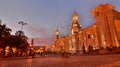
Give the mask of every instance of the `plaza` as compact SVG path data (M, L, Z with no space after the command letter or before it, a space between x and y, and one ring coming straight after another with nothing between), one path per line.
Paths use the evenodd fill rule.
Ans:
M9 58L0 58L0 67L120 67L120 54L112 54L108 55L87 55L75 56L71 56L67 58L62 57L60 56L56 57L48 56L43 57L37 56L34 58L29 57L27 58L23 57Z

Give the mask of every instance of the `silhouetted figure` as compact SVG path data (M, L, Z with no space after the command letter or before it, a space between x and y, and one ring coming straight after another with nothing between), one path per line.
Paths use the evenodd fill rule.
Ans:
M93 48L90 44L89 47L88 46L89 49L90 54L93 50Z
M83 54L86 52L85 49L84 43L82 47L83 51L82 49Z
M40 52L40 55L43 56L43 54L44 53Z

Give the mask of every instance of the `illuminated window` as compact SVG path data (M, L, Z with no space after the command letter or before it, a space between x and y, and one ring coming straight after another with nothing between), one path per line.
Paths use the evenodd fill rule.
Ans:
M95 36L93 35L90 36L93 38L95 38Z

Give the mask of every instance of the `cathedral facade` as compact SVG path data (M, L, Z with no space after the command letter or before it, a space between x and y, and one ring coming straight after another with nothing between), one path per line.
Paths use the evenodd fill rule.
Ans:
M72 16L72 23L70 29L70 34L66 36L62 37L59 37L59 31L60 30L56 29L54 42L53 41L53 46L52 50L55 52L60 53L60 52L73 53L80 53L84 51L88 52L89 50L90 52L90 47L92 47L92 50L96 50L102 48L106 49L107 47L111 48L116 47L120 47L120 12L116 11L112 5L108 4L100 4L100 5L96 7L96 8L91 11L92 14L94 18L95 22L96 23L88 27L83 29L80 24L79 17L76 11L74 9L74 12Z

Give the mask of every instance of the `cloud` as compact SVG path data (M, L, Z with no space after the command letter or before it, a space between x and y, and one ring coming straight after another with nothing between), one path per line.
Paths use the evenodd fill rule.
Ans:
M34 46L40 46L51 45L52 43L52 39L50 38L33 38L34 40ZM30 38L29 37L28 42L31 43L32 38Z
M28 27L27 30L30 34L31 37L35 37L46 38L48 36L49 36L46 29L44 28L38 28L32 27Z
M31 34L32 37L28 38L28 42L31 43L32 38L34 39L34 45L37 46L51 45L53 40L52 38L54 38L49 36L51 35L48 34L46 29L42 28L40 28L28 27L28 31L33 34Z

